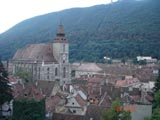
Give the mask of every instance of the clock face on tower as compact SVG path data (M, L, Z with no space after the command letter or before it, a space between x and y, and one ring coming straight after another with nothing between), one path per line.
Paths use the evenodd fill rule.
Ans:
M66 60L66 54L63 54L62 57L63 60Z

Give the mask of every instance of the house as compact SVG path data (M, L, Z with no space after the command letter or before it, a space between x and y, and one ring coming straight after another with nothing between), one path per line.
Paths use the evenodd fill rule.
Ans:
M144 61L145 59L146 63L157 63L158 60L154 58L153 58L150 56L137 56L137 61Z
M76 95L70 96L67 97L67 102L65 106L67 108L68 108L69 111L74 114L79 115L85 115L87 109L86 105L87 107L87 98L82 96L85 96L81 94L83 93L78 92Z
M73 94L70 94L66 97L62 97L64 98L60 100L56 107L55 112L58 113L69 113L75 115L85 115L86 111L87 102L87 98L85 94L81 91L79 91Z
M23 86L18 88L20 89L15 88L17 89L13 89L16 90L12 92L17 92L15 91L20 90L16 93L18 94L14 94L17 96L14 96L15 101L16 100L20 100L25 99L30 100L35 99L33 100L39 101L43 99L44 97L41 91L38 87L33 84L29 84L25 85L21 85Z
M78 63L80 64L76 63L73 63L72 67L73 66L74 66L75 74L75 78L80 78L81 76L85 76L88 77L86 78L91 77L101 74L102 70L96 63Z
M150 118L152 113L152 105L134 105L135 107L135 111L133 111L131 112L132 120L144 120L144 118Z
M86 114L87 108L87 97L86 93L83 92L83 90L79 89L79 87L74 86L70 85L69 88L69 93L67 94L64 93L67 91L64 91L58 92L56 96L60 96L61 99L57 100L53 114L53 119L57 119L55 120L62 118L60 119L66 120L66 118L70 119L76 118L77 120L81 119L80 120L84 118ZM65 119L64 117L65 115L66 117ZM53 98L55 97L54 95Z
M141 84L139 80L136 78L128 78L130 79L121 80L117 80L115 84L116 87L125 87L134 86L140 84Z

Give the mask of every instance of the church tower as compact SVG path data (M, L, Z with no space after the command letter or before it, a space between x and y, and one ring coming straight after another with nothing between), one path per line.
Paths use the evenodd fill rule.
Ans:
M66 38L65 39L65 34L63 30L63 26L61 23L58 28L58 33L57 31L56 37L53 44L53 52L54 56L57 61L59 65L58 70L57 70L59 74L60 84L61 86L65 84L69 84L71 80L70 79L70 72L69 57L69 44Z

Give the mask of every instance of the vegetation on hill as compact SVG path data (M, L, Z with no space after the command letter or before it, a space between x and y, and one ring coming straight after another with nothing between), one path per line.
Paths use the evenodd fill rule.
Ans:
M47 14L28 19L14 26L14 27L0 35L0 58L5 59L11 58L18 48L21 48L28 44L44 42L53 42L57 29L60 20L62 20L67 37L70 43L70 60L73 61L77 60L86 61L102 62L104 56L108 56L114 58L124 58L128 57L132 58L139 55L146 55L158 58L160 58L160 40L159 42L160 36L160 1L158 0L143 0L139 1L133 0L121 0L121 1L107 5L101 5L85 8L75 8Z

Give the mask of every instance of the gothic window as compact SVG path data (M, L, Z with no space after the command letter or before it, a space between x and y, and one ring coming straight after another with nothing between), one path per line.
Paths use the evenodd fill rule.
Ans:
M66 76L66 68L64 66L63 71L63 78L67 77Z
M47 71L49 74L50 69L48 66Z
M59 75L58 74L58 68L55 68L55 76Z
M63 44L63 52L65 52L65 44Z
M39 71L38 74L39 72L38 77L40 80L40 71L41 73L40 68L39 66Z

